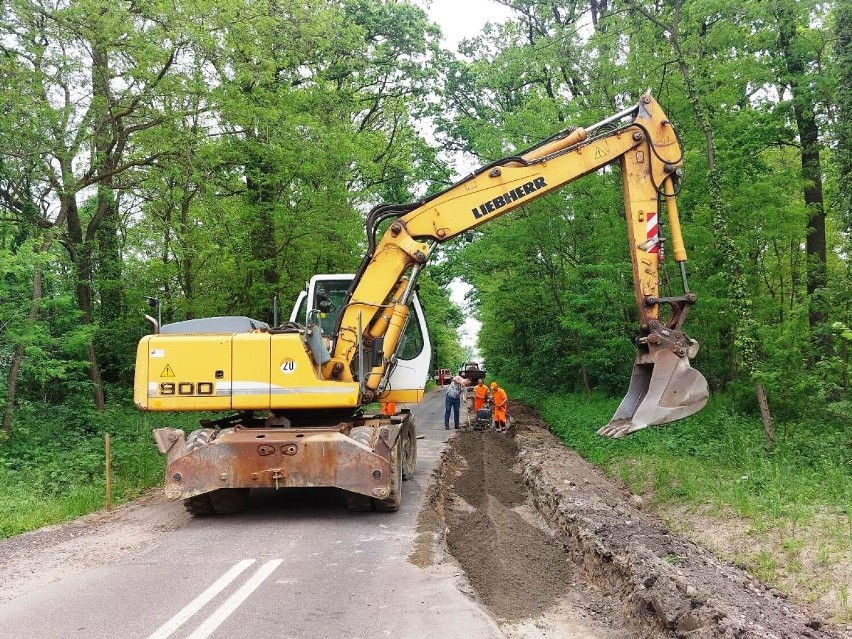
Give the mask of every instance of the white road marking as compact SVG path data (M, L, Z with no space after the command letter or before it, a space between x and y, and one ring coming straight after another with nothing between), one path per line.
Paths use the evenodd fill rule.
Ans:
M186 639L206 639L220 626L234 610L241 605L260 584L283 562L282 558L266 562L257 571L241 588L230 597L195 631Z
M182 625L235 579L241 573L256 561L255 559L246 559L236 564L214 583L183 609L151 635L147 639L165 639Z

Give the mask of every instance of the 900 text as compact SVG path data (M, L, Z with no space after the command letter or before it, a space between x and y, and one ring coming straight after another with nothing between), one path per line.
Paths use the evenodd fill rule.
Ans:
M214 385L210 382L177 382L162 382L159 386L160 395L169 396L177 395L184 396L210 396L214 394Z

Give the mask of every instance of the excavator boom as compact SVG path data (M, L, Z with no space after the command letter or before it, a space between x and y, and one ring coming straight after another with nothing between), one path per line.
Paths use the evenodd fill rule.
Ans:
M339 321L334 352L322 370L330 379L351 380L352 359L361 349L362 325L371 336L383 335L385 351L392 353L399 331L392 330L395 323L404 322L405 304L414 281L436 246L614 162L620 166L635 295L640 322L637 355L629 391L612 420L597 432L617 438L651 425L668 423L695 413L705 405L709 394L705 378L688 364L699 346L682 332L680 327L697 298L687 287L685 264L687 258L680 226L675 194L682 153L675 131L660 105L648 94L638 104L589 127L567 130L523 153L488 164L445 191L415 205L377 207L368 219L370 246ZM659 294L659 261L664 239L660 233L660 202L665 202L672 253L682 273L684 295L662 299ZM387 370L383 363L373 367L363 389L368 401L378 390ZM378 243L374 235L380 221L395 218ZM667 304L671 310L666 323L660 321L660 304Z

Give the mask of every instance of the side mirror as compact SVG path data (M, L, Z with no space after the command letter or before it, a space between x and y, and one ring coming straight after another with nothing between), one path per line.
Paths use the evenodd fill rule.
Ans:
M334 305L326 293L324 289L317 289L316 294L317 304L317 308L322 314L328 313L334 310Z

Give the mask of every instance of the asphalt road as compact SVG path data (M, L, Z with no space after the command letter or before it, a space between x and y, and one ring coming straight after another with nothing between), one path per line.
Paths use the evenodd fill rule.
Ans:
M405 484L402 510L394 514L347 512L340 491L309 491L253 494L250 510L238 516L195 519L111 563L83 568L0 605L0 639L98 638L111 639L299 638L353 639L378 637L464 639L503 637L496 624L484 609L457 589L458 571L447 563L422 569L407 561L415 546L417 516L424 499L425 489L447 439L443 424L443 393L432 393L414 410L419 429L417 476ZM24 552L17 560L27 562Z

